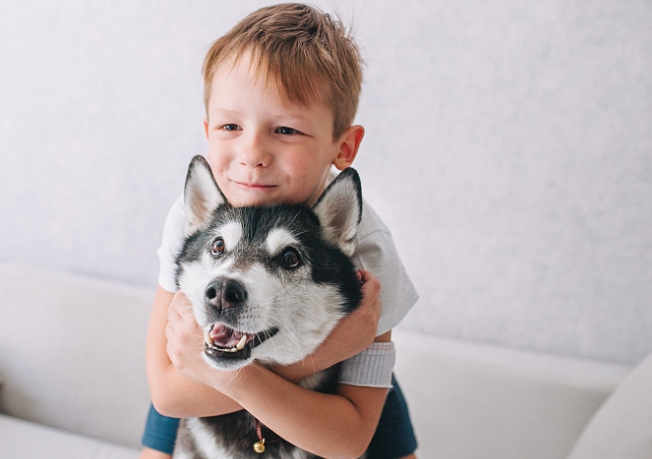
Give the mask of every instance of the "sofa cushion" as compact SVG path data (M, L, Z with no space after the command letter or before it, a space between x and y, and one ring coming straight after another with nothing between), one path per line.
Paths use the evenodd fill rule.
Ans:
M3 457L15 459L31 459L38 458L61 459L86 459L91 458L114 459L138 459L140 450L113 444L66 432L60 430L21 420L5 415L0 415L0 448Z
M631 367L448 339L403 331L398 328L391 334L397 349L396 377L406 396L419 443L418 457L521 459L557 459L567 457L585 425L611 393L631 372Z
M593 459L602 457L612 459L647 459L652 458L652 355L649 355L622 383L607 400L590 421L580 437L568 459Z
M154 296L154 289L140 289L78 275L48 272L0 264L0 289L3 293L0 303L3 318L0 322L0 371L3 381L0 396L0 412L22 419L133 447L138 447L149 405L149 397L145 371L145 341L148 318Z

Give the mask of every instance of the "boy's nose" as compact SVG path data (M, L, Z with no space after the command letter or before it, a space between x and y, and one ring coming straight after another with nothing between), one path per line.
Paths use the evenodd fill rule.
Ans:
M264 141L258 135L251 135L242 143L239 155L239 159L242 164L251 167L267 167L271 163L272 157Z

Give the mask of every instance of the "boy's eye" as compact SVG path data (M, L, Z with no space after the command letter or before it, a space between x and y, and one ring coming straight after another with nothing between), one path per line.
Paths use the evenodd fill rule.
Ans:
M222 126L222 129L226 131L237 131L239 128L240 127L236 124L226 124Z
M294 135L300 133L297 130L289 127L283 127L285 126L277 128L276 132L279 134L284 135Z

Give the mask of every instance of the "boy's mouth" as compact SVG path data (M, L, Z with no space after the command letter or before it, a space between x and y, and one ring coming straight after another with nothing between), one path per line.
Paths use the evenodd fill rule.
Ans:
M246 359L250 357L252 349L277 333L278 329L274 328L253 334L233 329L222 323L214 323L204 329L205 353L210 356L216 358L239 359Z
M234 181L232 182L241 187L249 189L262 190L267 190L277 187L274 185L257 182L251 182L247 181L243 182L238 181Z

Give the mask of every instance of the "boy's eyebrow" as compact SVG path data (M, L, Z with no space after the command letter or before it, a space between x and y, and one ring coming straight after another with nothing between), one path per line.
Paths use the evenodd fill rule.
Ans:
M238 115L240 113L239 111L225 108L215 108L209 111L209 115L215 113L223 115L232 116Z
M308 123L313 119L310 116L302 114L290 113L291 114L283 113L275 114L273 116L278 119L287 120L294 122L304 123Z
M288 122L304 124L311 124L312 117L306 114L298 113L294 112L284 113L280 112L278 113L273 113L271 116L272 119L276 119L281 120L284 122ZM216 107L208 113L210 118L213 115L217 116L236 117L241 115L240 111L236 109L233 109Z

